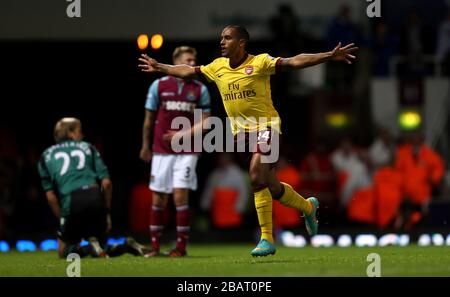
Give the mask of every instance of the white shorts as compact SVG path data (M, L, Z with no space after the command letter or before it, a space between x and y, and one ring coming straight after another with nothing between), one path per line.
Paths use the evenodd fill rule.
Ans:
M152 160L151 168L150 189L153 191L164 193L172 193L174 188L179 188L195 190L197 189L196 165L198 160L198 155L190 154L154 154Z

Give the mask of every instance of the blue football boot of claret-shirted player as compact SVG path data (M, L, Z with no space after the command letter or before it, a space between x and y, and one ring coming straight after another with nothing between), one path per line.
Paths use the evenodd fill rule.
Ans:
M304 212L305 223L307 231L310 236L316 235L318 231L318 221L316 215L317 210L319 207L319 203L318 199L314 197L311 197L306 200L311 203L312 209L311 213L307 216Z
M263 256L274 255L276 251L275 245L269 242L269 241L265 239L261 239L257 246L252 250L251 255L255 257Z

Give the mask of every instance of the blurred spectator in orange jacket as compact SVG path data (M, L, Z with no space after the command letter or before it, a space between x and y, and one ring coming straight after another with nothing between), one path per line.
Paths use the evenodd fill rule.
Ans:
M213 225L218 228L226 228L239 227L242 223L242 216L246 209L249 196L249 181L245 172L235 163L231 154L227 153L219 153L217 160L217 168L211 174L207 180L201 199L200 205L203 210L210 210L210 213Z
M413 203L420 205L427 204L430 200L433 188L439 185L444 174L444 163L441 157L432 149L423 142L423 136L418 133L413 133L408 142L398 147L397 152L396 169L403 175L404 181L404 189L406 197Z
M392 161L376 170L373 176L373 186L356 191L353 195L348 207L347 214L349 220L376 225L380 228L385 228L395 221L398 216L399 211L403 198L401 174L396 170Z
M393 164L379 168L373 176L373 184L374 194L376 198L375 207L375 211L376 223L379 228L384 228L391 224L397 216L403 199L402 182L402 176L395 168Z
M408 230L422 219L422 216L427 214L429 203L431 199L433 188L436 188L440 183L444 174L444 163L441 157L432 149L423 142L423 137L419 132L415 132L410 135L406 143L399 146L397 152L396 168L402 174L404 195L407 200L404 209L402 217L397 221L397 227Z

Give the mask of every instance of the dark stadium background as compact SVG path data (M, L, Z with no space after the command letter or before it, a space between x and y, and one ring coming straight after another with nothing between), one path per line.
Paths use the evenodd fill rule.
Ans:
M35 161L46 148L54 143L52 131L57 120L64 116L78 117L82 122L86 141L101 145L100 149L111 174L113 182L113 216L115 229L126 230L128 200L131 187L141 178L148 176L149 166L139 159L144 111L144 104L149 84L161 75L142 74L137 67L137 58L141 52L137 48L135 40L124 42L8 42L1 43L0 50L2 69L2 75L4 82L2 96L1 123L4 130L17 140L17 149L20 155ZM288 137L300 150L306 150L308 141L308 118L307 114L309 98L299 99L284 98L274 102L283 118L283 127L286 134L302 135L302 137ZM44 193L41 192L39 201L17 201L13 224L18 230L32 232L45 229L51 220ZM146 50L162 61L170 61L173 47L187 43L197 48L199 52L199 63L204 64L220 55L218 42L172 42L168 41L159 51ZM27 183L35 184L39 182L35 164L30 163L28 176L17 180L19 191L26 191ZM214 156L203 154L198 169L200 188L214 161ZM212 97L212 111L214 115L224 117L223 106L215 86L208 84ZM256 52L266 50L267 43L257 42L250 47ZM193 193L192 204L196 208L200 192ZM300 119L296 116L300 113L303 115ZM274 89L274 98L278 98Z
M148 177L148 166L138 159L139 154L145 97L150 83L160 75L142 74L137 67L137 59L141 52L137 47L135 38L145 31L136 32L135 37L117 39L109 38L99 40L70 38L28 38L22 39L0 38L0 73L1 77L0 130L4 139L1 147L19 157L16 161L28 169L14 176L14 187L15 211L8 217L6 239L12 241L20 238L41 239L53 236L54 220L46 204L45 196L40 187L36 163L42 151L53 143L52 132L55 122L63 116L76 116L82 121L86 140L98 145L111 174L113 185L113 210L114 234L121 235L128 233L128 201L131 188L140 180ZM336 98L332 90L324 88L316 92L293 97L288 95L283 83L283 77L273 78L273 93L274 103L281 115L285 142L285 152L293 164L297 164L319 136L325 136L328 145L333 148L343 136L352 135L359 145L369 146L377 132L372 120L369 99L359 105L346 98ZM336 99L331 104L341 105L354 112L355 120L347 130L337 132L329 131L324 135L317 135L311 110L317 95ZM398 29L407 12L405 6L411 8L414 4L421 8L426 22L436 30L439 23L444 17L443 1L382 1L384 19ZM203 40L176 40L166 39L161 50L146 49L148 53L158 60L170 63L172 50L177 46L186 44L196 47L198 51L198 64L205 64L219 56L219 39L211 37ZM206 177L213 168L215 155L203 154L198 167L200 191L194 192L191 197L194 215L199 214L198 200ZM249 53L268 52L275 56L279 54L273 41L256 39L250 46ZM335 213L328 213L324 209L323 230L344 231L338 227L348 227L347 223L337 219ZM303 45L300 52L313 52L329 50L323 40L310 37ZM212 114L224 117L222 103L214 86L209 84L212 97ZM257 225L256 215L251 212L246 215L244 229L250 234ZM450 215L448 196L436 211L438 219ZM37 186L39 193L36 200L26 200L27 191ZM428 52L435 51L436 37L430 35ZM440 220L430 224L438 230L449 230ZM369 37L375 24L375 20L370 22ZM362 47L367 49L367 42L362 39ZM16 141L15 147L8 139ZM370 96L367 89L363 94ZM300 17L302 11L295 11Z

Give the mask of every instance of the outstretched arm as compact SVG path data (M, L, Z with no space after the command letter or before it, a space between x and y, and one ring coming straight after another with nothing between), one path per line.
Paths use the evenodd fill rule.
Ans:
M290 58L286 58L281 61L281 69L298 69L316 65L332 60L335 61L342 61L348 64L352 64L352 60L357 58L351 54L359 49L352 43L342 47L340 42L332 51L322 53L310 54L300 54Z
M172 65L159 63L154 59L150 57L143 53L139 59L140 63L138 66L144 72L161 72L173 76L184 79L193 79L197 78L196 72L194 67L187 65Z

